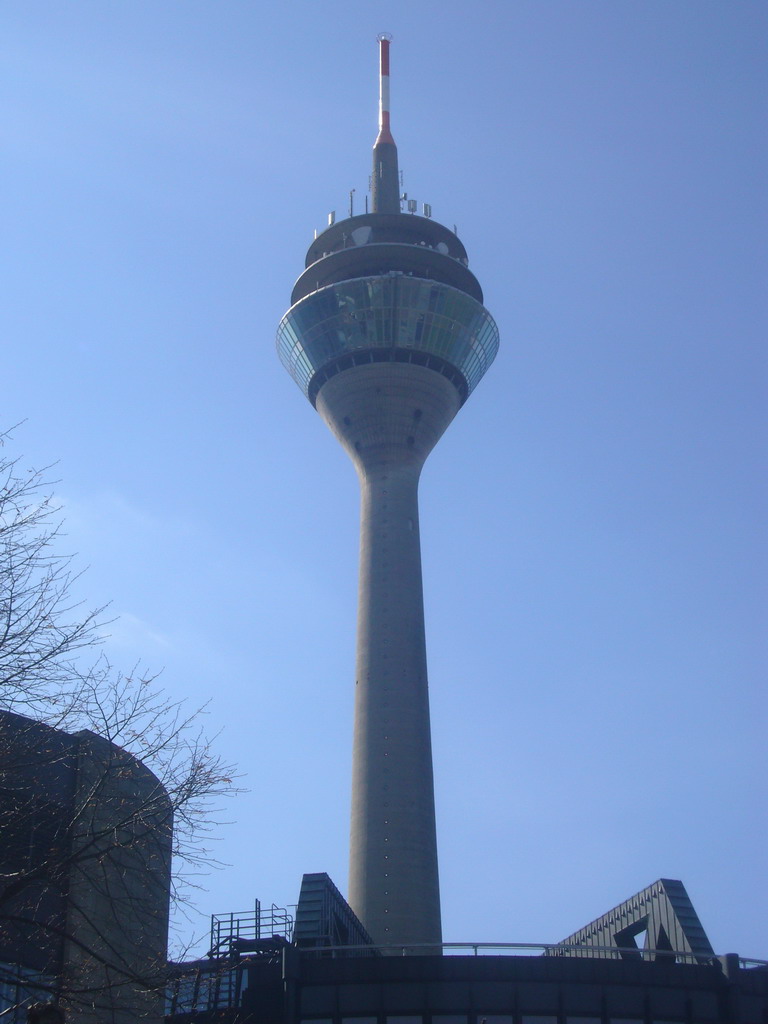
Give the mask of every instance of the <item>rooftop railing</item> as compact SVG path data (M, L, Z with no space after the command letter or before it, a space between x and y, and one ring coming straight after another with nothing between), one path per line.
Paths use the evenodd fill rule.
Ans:
M302 950L303 955L342 958L367 952L388 956L442 955L449 956L538 956L609 959L615 960L693 964L721 963L720 956L708 956L687 951L663 949L648 949L635 947L593 946L578 944L475 942L457 943L393 945L364 947L356 946L321 947ZM768 960L738 957L741 968L768 968Z

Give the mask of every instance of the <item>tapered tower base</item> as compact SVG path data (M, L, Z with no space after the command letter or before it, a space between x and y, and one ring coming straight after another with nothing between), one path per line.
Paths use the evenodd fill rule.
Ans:
M421 366L392 362L351 368L331 378L318 393L317 409L349 453L359 473L362 496L349 896L349 903L377 944L440 944L441 928L417 493L419 475L425 459L459 409L461 399L454 385L439 373Z

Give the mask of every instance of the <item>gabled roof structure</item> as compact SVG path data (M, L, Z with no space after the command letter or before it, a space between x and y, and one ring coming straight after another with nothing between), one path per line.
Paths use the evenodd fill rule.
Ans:
M678 880L660 879L563 940L559 946L582 946L589 950L588 956L612 958L611 950L619 949L622 959L664 959L670 957L673 951L690 955L700 962L709 961L715 954L682 882ZM553 955L580 955L572 950L559 954L556 946Z

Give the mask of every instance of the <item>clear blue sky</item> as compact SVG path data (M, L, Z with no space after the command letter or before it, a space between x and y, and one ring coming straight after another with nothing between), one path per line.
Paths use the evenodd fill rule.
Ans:
M408 192L460 233L503 338L498 360L431 457L422 482L422 526L445 939L553 942L661 876L683 878L716 950L767 958L766 915L765 483L766 421L766 131L768 7L752 0L524 0L258 3L253 0L10 0L2 10L3 425L24 421L17 448L35 466L57 461L71 547L89 567L81 592L123 616L107 645L115 662L162 667L168 692L209 704L208 728L240 766L248 791L229 806L217 853L230 867L203 880L197 930L208 914L296 900L302 871L326 871L346 890L357 544L357 484L351 464L276 360L273 337L314 230L366 190L376 117L376 33L391 31L393 127Z

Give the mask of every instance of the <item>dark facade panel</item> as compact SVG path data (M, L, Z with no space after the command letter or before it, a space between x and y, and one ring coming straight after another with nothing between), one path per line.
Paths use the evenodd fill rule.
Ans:
M382 1003L386 1014L409 1014L425 1011L428 1006L426 985L422 983L410 982L401 982L386 986L382 991Z
M467 981L442 981L434 982L428 982L427 989L428 1005L436 1012L449 1012L454 1011L456 1007L468 1008L471 1004L470 985Z
M607 986L604 993L607 1010L610 1015L636 1015L643 1018L646 1004L647 990L643 988L634 986Z
M514 1006L515 988L511 983L507 982L484 980L477 982L471 986L471 1000L468 1008L481 1014L489 1012L508 1012Z
M699 991L695 989L687 989L686 994L687 1001L690 1005L692 1020L700 1021L704 1024L720 1019L721 1015L720 1006L721 1000L717 993L709 991Z
M307 985L302 988L300 999L300 1008L302 1015L335 1014L338 1010L338 989L331 985Z
M518 1004L525 1007L527 1012L535 1012L558 1013L560 987L551 983L523 983L518 986L517 993Z
M685 1019L689 1002L689 994L686 990L664 989L654 988L648 992L648 1001L653 1018Z
M356 1014L377 1013L383 1010L380 993L380 987L377 983L372 985L356 984L347 984L339 987L338 994L338 1005L340 1014Z
M574 1014L599 1016L602 1011L604 994L602 989L598 984L586 984L569 986L563 990L563 1002L569 1014Z

